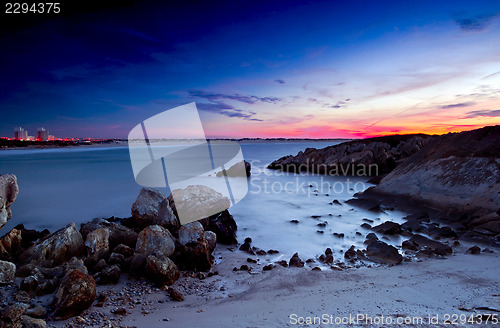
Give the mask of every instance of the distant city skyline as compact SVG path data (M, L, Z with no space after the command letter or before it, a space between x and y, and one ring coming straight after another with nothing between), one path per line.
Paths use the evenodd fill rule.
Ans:
M52 134L59 137L125 138L135 125L147 118L179 105L196 101L207 138L356 138L401 133L424 133L437 134L467 130L500 123L500 41L500 2L492 0L398 1L252 1L168 4L155 0L130 1L115 8L96 6L82 13L67 10L65 15L47 17L33 23L27 22L0 31L0 82L1 136L12 136L14 127L20 125L29 132L48 125Z

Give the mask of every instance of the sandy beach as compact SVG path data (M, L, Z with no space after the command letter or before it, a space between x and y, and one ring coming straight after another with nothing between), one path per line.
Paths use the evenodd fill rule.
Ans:
M444 320L460 316L455 327L470 327L478 325L470 323L460 324L460 318L478 318L477 314L490 314L498 316L500 307L500 264L498 251L476 255L464 254L469 244L464 244L457 249L455 254L444 259L425 259L421 261L404 262L400 265L356 269L312 271L310 265L303 268L285 268L278 265L271 271L262 271L262 267L267 263L263 257L258 264L246 263L247 254L240 251L231 252L219 245L214 254L219 260L212 270L219 274L202 280L195 277L183 276L172 287L182 292L186 299L182 302L171 301L167 292L153 287L144 287L143 282L136 283L152 294L140 296L141 304L134 304L139 296L132 296L130 302L126 301L132 284L123 277L118 285L109 287L99 287L99 291L109 293L109 302L102 308L92 307L81 316L100 318L101 322L112 322L120 326L151 327L364 327L448 327ZM79 318L55 323L58 327L73 326L84 322ZM233 268L243 264L248 264L253 267L252 273L244 272L233 272ZM111 312L121 307L127 309L127 315L115 315ZM327 322L307 324L315 317L320 317ZM491 321L483 327L496 327ZM359 315L364 315L357 321L351 321ZM433 321L437 315L439 322ZM396 320L411 320L406 322Z

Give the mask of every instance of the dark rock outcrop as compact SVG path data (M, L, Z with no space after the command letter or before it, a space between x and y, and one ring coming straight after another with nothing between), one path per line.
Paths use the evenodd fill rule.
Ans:
M380 181L378 185L365 191L360 197L364 198L381 199L387 202L404 203L413 204L417 207L423 207L439 214L438 218L450 223L463 225L465 231L472 232L486 236L494 236L500 234L500 217L498 213L500 206L500 153L500 125L458 133L452 133L435 137L420 151L415 153ZM454 235L448 231L450 237Z
M426 135L403 135L399 136L394 136L371 138L347 142L321 149L308 148L304 151L300 151L296 156L289 155L281 158L271 163L268 168L298 173L304 171L323 174L334 175L375 176L384 174L392 171L395 167L409 156L420 150L430 141L431 137Z

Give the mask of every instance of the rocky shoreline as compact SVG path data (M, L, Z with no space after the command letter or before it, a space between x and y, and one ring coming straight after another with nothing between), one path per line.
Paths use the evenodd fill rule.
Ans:
M379 211L383 208L397 208L437 223L443 223L454 227L461 237L498 246L500 241L500 126L496 125L459 133L451 133L439 136L409 135L372 138L332 146L322 149L307 149L295 156L289 155L274 161L268 168L296 172L310 172L334 175L350 175L351 170L345 174L338 168L347 165L369 166L375 164L378 168L378 175L369 180L377 185L357 194L348 204L370 210Z
M46 327L50 326L81 327L128 327L122 323L131 313L144 317L149 315L165 302L182 302L185 296L195 295L208 300L233 298L227 286L231 279L246 281L245 275L261 275L271 270L282 273L283 268L304 268L310 271L334 272L363 267L383 267L430 258L443 258L462 253L475 254L496 252L498 236L479 232L464 224L465 218L444 225L443 211L432 207L422 207L420 200L413 196L407 204L416 204L403 224L388 221L380 224L367 220L360 226L366 231L364 249L353 246L339 251L343 254L344 260L335 259L331 248L315 258L302 259L297 252L288 260L273 261L273 256L280 253L277 249L264 250L254 247L249 236L239 245L236 236L237 224L227 210L205 219L184 225L180 224L173 199L154 189L143 188L132 206L130 218L97 218L78 227L73 223L55 232L29 230L20 224L0 238L0 273L1 295L0 327ZM340 148L348 152L346 163L374 164L366 159L384 157L366 155L374 149L380 149L394 160L386 158L384 170L388 170L378 185L348 202L375 212L391 211L402 198L376 190L409 170L410 174L415 158L433 159L437 145L449 137L411 136L396 144L397 138L385 139L394 143L383 147L377 142L368 142L362 147L355 143L320 151L308 150L295 158L285 157L278 162L298 163L312 157L315 163L326 163L322 156L334 152L340 154ZM0 178L0 212L3 224L11 217L9 206L14 202L19 190L15 176L3 174ZM481 132L481 139L488 147L474 154L477 158L496 157L496 143L499 128L495 127L492 134ZM480 242L488 242L489 246L477 247L461 240L469 240L472 234L481 234ZM395 247L386 242L394 236L402 236L403 243ZM485 223L497 221L493 213L480 214L495 218ZM490 161L488 165L498 165L498 161ZM333 237L344 238L341 232ZM365 155L356 154L355 147ZM479 138L467 136L473 141ZM162 321L168 321L168 313Z

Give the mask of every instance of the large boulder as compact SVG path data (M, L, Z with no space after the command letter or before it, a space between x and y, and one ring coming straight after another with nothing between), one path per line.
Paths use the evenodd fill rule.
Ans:
M15 175L9 174L0 175L0 229L4 226L11 217L11 211L9 207L15 200L18 194L19 190L17 183L17 179Z
M371 243L367 246L366 252L366 256L371 260L375 262L386 264L398 264L402 262L402 256L396 248L381 241L378 240Z
M83 239L75 224L72 223L67 226L57 231L36 243L21 255L21 262L26 263L36 262L41 266L51 267L59 265L65 262L74 256L79 257L85 252L85 247Z
M80 231L84 239L86 238L89 233L97 229L101 228L105 228L109 230L109 244L110 248L114 248L116 246L120 244L124 244L131 247L135 247L136 242L138 233L133 230L123 225L100 218L94 218L91 222L83 223L81 226Z
M14 282L15 276L16 268L15 264L11 263L12 262L2 261L0 259L0 285L3 284L8 284Z
M160 254L159 256L151 255L147 256L145 267L147 276L153 281L161 285L170 285L174 283L179 277L180 273L175 263L169 258Z
M227 209L225 211L204 219L200 220L205 230L214 232L217 237L217 241L223 244L230 245L238 243L237 236L237 225L234 219Z
M175 240L170 231L158 225L153 225L146 228L140 232L137 240L136 249L135 248L136 253L143 253L147 255L156 254L156 255L160 254L169 257L173 255L175 250Z
M96 263L100 260L107 257L109 254L109 236L110 234L108 228L98 228L87 235L86 239L85 244L87 251L87 256L86 263L91 265Z
M96 297L96 285L94 279L89 275L77 270L73 270L66 275L58 289L54 297L55 309L55 317L58 319L64 319L81 314L85 310L91 306Z
M132 215L138 227L143 228L152 225L159 225L164 227L175 233L180 225L164 194L159 190L151 188L142 188L138 196L131 209Z
M230 207L231 203L230 199L210 187L202 185L191 185L183 189L177 189L173 190L168 199L170 206L173 210L174 214L178 217L180 223L185 224L215 215L224 211Z
M206 241L204 228L200 222L192 222L182 226L179 230L179 238L178 240L180 245L175 257L175 262L180 265L181 268L186 270L201 271L207 271L211 269L212 264L210 247Z

